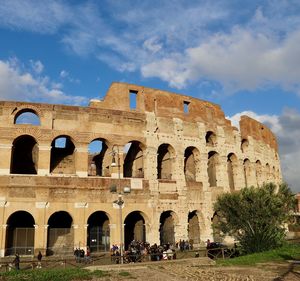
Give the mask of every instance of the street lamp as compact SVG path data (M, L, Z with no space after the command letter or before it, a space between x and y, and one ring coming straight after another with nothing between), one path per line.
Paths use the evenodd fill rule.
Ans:
M111 155L112 153L112 160L111 167L118 167L118 185L117 189L118 195L118 199L114 201L113 202L113 203L118 205L119 211L120 234L120 263L123 264L123 225L122 212L122 208L124 204L124 201L122 197L121 183L120 178L120 164L119 149L117 145L117 151L114 150L115 146L116 145L113 145ZM117 161L116 163L116 159L117 157Z

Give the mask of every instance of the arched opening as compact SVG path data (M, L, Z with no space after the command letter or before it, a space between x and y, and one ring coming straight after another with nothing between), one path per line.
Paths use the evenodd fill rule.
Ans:
M14 140L12 148L11 161L11 168L10 170L11 174L37 174L38 157L39 151L38 145L35 139L31 136L27 135L23 135Z
M30 109L22 109L16 114L14 120L14 124L27 124L36 126L40 125L40 119L38 115L34 110Z
M205 138L206 142L206 146L207 145L213 146L216 145L217 141L217 139L216 134L212 131L207 131Z
M61 136L56 138L52 141L51 148L51 149L50 172L54 174L75 174L75 147L70 137L68 136Z
M129 244L130 244L133 240L142 242L146 242L146 237L145 220L140 211L134 211L127 215L124 222L125 224L125 228L124 232L125 236L125 249L128 249Z
M141 143L137 141L133 141L124 146L124 154L125 156L123 168L124 177L141 178L145 177L144 176L143 161L143 151L141 147Z
M255 166L256 170L255 168L256 176L257 184L258 186L262 185L262 169L261 162L258 160L257 159Z
M87 246L89 246L91 252L109 251L110 247L110 236L109 219L106 213L102 211L97 211L90 215L87 222L88 223L87 236Z
M250 187L251 170L251 168L249 159L245 159L243 163L244 171L245 186L248 187Z
M270 166L267 162L265 169L265 181L268 182L270 181Z
M236 172L237 158L234 153L229 153L227 157L227 171L229 186L230 190L233 191L235 190L235 182Z
M249 141L247 139L243 139L241 143L241 149L243 153L246 153L248 149L249 145Z
M213 234L213 238L215 242L222 242L223 238L222 237L221 232L218 226L220 221L220 218L216 212L215 212L211 220L212 224Z
M105 141L101 139L95 139L89 144L88 149L88 175L91 176L103 176L107 177L110 176L110 169L109 171L110 164L106 158L107 154L107 151L108 147Z
M196 181L196 155L197 149L194 147L187 147L184 154L184 172L186 181Z
M172 147L168 144L163 144L158 147L157 163L157 167L158 179L166 179L171 180L172 178L172 167L174 156L174 151Z
M199 247L200 245L200 229L198 216L196 211L192 211L194 212L189 212L188 217L188 236L190 244L191 245L194 247Z
M217 173L218 157L218 153L214 151L210 151L208 154L208 163L207 170L209 182L209 186L212 187L218 186L217 185Z
M48 228L47 251L47 255L66 255L73 254L74 242L74 236L73 232L72 225L73 220L69 213L64 211L60 211L53 213L50 217L48 221ZM77 246L80 247L80 245Z
M170 244L175 245L175 223L172 211L166 211L162 213L160 217L160 243L161 245Z
M17 253L21 255L34 255L34 237L35 231L34 227L35 223L33 216L29 213L25 211L17 211L10 216L7 221L6 238L6 251L5 255L12 255Z

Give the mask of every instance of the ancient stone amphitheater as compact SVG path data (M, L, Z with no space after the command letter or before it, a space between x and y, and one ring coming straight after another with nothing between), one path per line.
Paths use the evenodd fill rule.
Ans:
M180 239L189 240L197 246L215 235L211 226L214 219L213 202L220 193L233 192L247 186L260 185L264 182L281 182L281 173L276 138L266 126L246 116L241 117L239 130L231 125L218 105L191 97L125 83L113 83L109 89L104 100L91 100L89 107L3 101L0 108L0 182L1 256L17 253L31 255L40 250L48 254L70 253L76 246L85 249L88 245L92 251L107 251L112 244L120 244L122 234L125 248L132 239L156 243L174 243Z

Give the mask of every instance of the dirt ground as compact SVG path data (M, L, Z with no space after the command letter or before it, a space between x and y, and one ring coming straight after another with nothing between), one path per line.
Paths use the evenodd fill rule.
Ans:
M212 280L239 281L267 281L271 280L280 281L300 281L300 264L287 263L276 263L263 264L249 267L245 266L224 267L215 265L214 262L206 258L195 258L190 259L171 261L120 265L98 266L92 266L88 268L91 270L102 270L108 272L108 276L100 279L94 279L94 281L99 280L103 281L130 280L161 281L174 281L191 280L208 281Z

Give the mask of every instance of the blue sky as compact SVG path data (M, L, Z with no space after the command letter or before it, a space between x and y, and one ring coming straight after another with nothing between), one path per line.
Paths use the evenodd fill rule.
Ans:
M294 191L300 191L299 169L296 164L300 159L300 0L244 1L212 1L204 0L182 1L176 0L126 1L109 0L95 1L50 1L0 0L0 99L84 105L92 98L103 98L112 81L122 81L184 94L200 98L220 104L226 115L236 124L241 114L245 113L265 123L276 133L279 143L283 175Z

